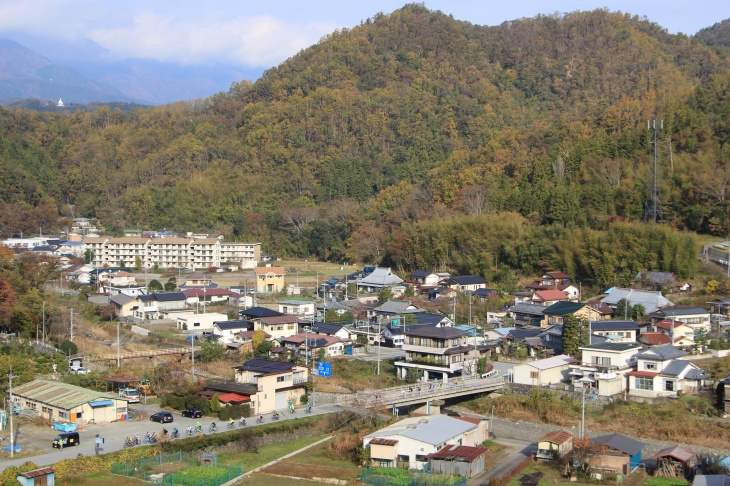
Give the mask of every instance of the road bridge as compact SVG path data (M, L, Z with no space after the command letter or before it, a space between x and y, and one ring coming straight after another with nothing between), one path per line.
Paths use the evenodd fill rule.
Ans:
M446 381L436 380L403 385L395 387L377 390L373 390L340 396L336 402L342 406L361 409L368 408L394 408L424 404L434 401L492 392L502 390L507 376L496 370L485 377L463 377L453 378Z

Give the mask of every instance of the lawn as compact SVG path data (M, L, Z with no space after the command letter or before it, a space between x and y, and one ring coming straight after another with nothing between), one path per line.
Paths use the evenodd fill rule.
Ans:
M59 484L63 484L65 486L93 486L105 484L122 484L131 486L140 485L148 485L149 483L134 478L116 475L109 472L98 472L96 473L90 473L78 476L64 478L63 481L55 481Z

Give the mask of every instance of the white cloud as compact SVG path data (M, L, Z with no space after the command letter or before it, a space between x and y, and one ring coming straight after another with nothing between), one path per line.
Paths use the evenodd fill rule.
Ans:
M286 23L267 15L227 18L220 15L211 15L197 19L181 19L148 11L137 13L130 25L111 28L94 28L87 33L88 37L109 50L111 55L117 57L151 58L157 60L178 62L186 64L202 64L218 62L267 67L277 63L319 40L324 35L335 29L335 25L323 23L311 23L300 25Z

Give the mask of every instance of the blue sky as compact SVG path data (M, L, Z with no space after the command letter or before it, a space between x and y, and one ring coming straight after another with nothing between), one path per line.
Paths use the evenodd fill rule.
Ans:
M104 55L112 59L134 58L170 62L183 65L227 64L244 68L267 68L277 65L336 29L353 27L378 12L389 13L403 6L405 1L375 0L364 2L341 0L272 0L268 1L224 0L1 0L0 5L0 36L12 38L15 34L57 39L59 43L76 43L88 38L105 49ZM730 17L730 0L632 0L580 0L537 1L533 0L504 1L486 0L432 0L424 2L426 7L452 15L457 19L483 25L497 25L505 21L542 14L607 8L646 17L674 33L694 34L700 29Z

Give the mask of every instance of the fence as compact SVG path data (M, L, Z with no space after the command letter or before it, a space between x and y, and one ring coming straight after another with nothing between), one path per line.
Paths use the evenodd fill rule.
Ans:
M198 466L198 459L201 454L195 454L180 451L176 452L162 453L152 457L141 458L134 463L112 463L111 473L144 480L152 483L171 486L175 485L186 486L218 486L242 475L244 471L242 466L225 467L205 466Z
M365 468L361 474L361 481L366 484L375 485L410 486L465 486L467 482L467 478L454 476L435 474L430 474L423 472L397 468Z

